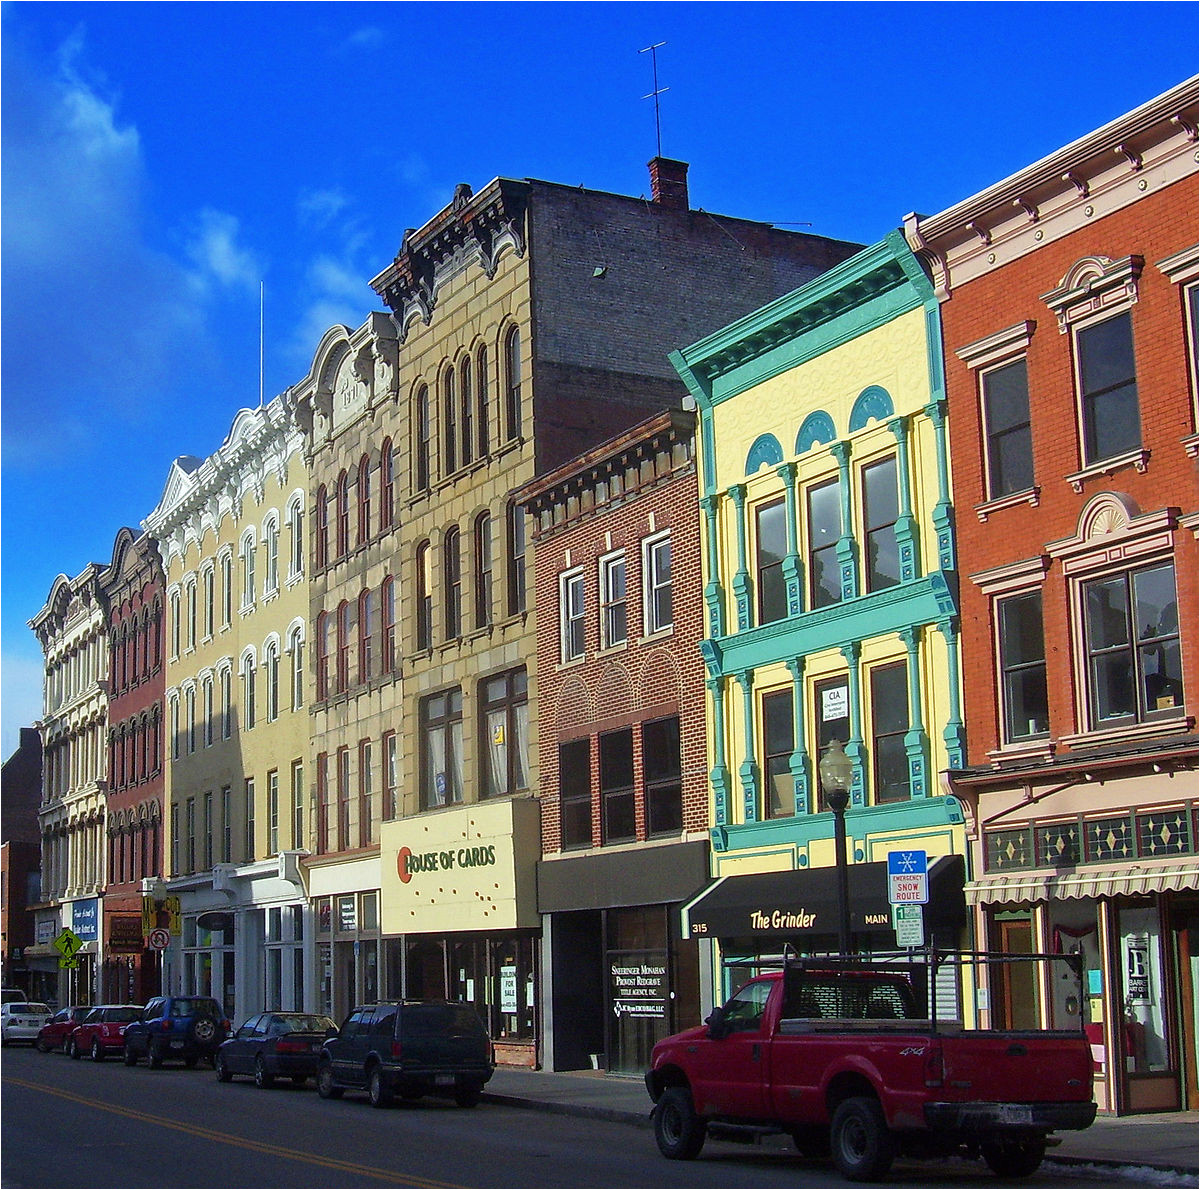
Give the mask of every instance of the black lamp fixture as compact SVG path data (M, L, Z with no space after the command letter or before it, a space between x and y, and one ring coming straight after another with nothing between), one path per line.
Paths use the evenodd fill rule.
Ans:
M829 807L834 815L834 830L838 915L838 934L839 954L846 955L850 954L850 928L845 814L849 799L849 792L853 777L853 763L845 753L842 741L835 739L829 743L819 765L820 780Z

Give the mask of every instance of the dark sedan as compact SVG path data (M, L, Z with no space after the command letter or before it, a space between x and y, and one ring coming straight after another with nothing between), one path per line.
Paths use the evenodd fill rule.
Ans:
M335 1023L326 1016L291 1012L266 1012L250 1018L218 1049L215 1060L216 1078L227 1083L236 1074L252 1075L260 1088L271 1087L276 1077L286 1077L299 1086L315 1074L321 1047L328 1031L337 1029Z

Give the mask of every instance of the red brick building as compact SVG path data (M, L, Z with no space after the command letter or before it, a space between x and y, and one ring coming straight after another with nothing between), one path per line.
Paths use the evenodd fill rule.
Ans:
M109 639L108 783L106 793L107 846L101 945L100 1000L143 1003L161 990L157 957L146 948L142 919L142 882L161 876L163 869L163 792L164 788L163 719L165 687L164 642L164 576L157 542L148 535L123 527L116 536L111 564L96 580L107 610Z
M698 496L693 447L694 413L676 409L661 412L532 482L518 492L534 527L542 861L538 866L538 906L543 922L543 1050L546 1066L559 1070L588 1065L589 1055L605 1055L609 1070L644 1071L655 1040L700 1021L701 995L697 942L679 940L679 904L707 881L708 870L703 671L698 645L703 629Z
M1079 951L1085 970L1084 992L1052 982L984 989L993 1019L1001 1025L1068 1027L1084 1021L1093 1042L1097 1101L1109 1112L1164 1110L1196 1105L1197 852L1197 341L1197 81L1193 79L934 218L909 216L905 234L930 268L940 295L961 584L962 654L969 765L951 778L967 812L976 878L967 887L981 944L1011 951Z

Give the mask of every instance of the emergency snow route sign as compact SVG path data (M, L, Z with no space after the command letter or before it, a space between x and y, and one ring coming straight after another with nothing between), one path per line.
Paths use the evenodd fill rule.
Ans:
M928 858L925 850L888 851L887 861L888 867L889 903L893 905L908 904L928 904Z

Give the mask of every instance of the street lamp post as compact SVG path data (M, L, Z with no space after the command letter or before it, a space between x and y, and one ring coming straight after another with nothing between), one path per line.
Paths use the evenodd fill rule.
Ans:
M834 815L834 834L837 888L839 953L849 955L851 931L849 909L845 815L853 773L852 760L845 754L842 742L834 738L827 747L825 756L819 762L819 774L829 807Z

